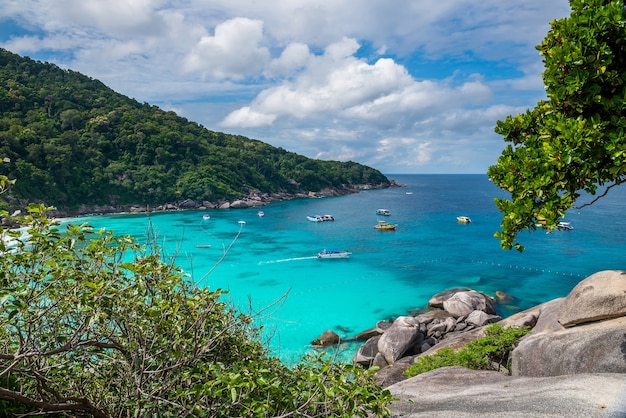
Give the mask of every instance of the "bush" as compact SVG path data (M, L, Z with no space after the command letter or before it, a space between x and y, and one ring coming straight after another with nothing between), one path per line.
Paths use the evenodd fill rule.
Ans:
M115 237L112 232L94 231L87 225L69 225L63 231L45 216L46 208L30 207L30 215L20 220L29 226L26 239L0 228L0 236L11 235L19 241L17 248L9 248L0 241L0 373L12 379L0 392L0 400L8 401L17 408L21 404L36 411L72 417L92 416L98 418L137 416L177 417L350 416L390 416L387 406L393 396L375 383L374 371L334 362L322 355L308 357L292 369L268 354L267 348L259 342L262 331L251 317L240 313L223 301L224 291L195 288L178 268L162 261L157 248L141 247L130 237Z
M410 377L442 367L451 366L460 366L477 370L499 370L503 367L510 368L508 362L510 353L522 337L530 332L530 327L505 327L500 324L491 324L484 328L485 336L469 343L462 349L457 352L448 347L439 350L431 355L418 357L414 363L404 372L405 376Z

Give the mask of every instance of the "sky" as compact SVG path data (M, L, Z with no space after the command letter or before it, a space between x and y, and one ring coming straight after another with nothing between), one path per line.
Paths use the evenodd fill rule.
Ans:
M483 173L495 163L506 143L493 131L497 121L532 108L545 97L541 75L544 66L536 47L550 30L550 21L570 16L568 0L279 0L0 0L0 47L17 54L82 73L131 98L172 111L211 130L246 136L311 158L358 162L378 169L386 174Z

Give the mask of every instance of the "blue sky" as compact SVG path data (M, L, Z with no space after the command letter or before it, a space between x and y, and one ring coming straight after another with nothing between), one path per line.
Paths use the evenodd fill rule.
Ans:
M506 143L493 131L496 121L531 108L545 96L541 79L542 61L535 47L546 35L551 20L569 16L568 0L528 0L521 2L494 0L286 0L273 2L265 0L3 0L0 9L0 47L37 60L50 62L100 80L122 94L172 111L212 130L247 136L313 158L354 161L372 166L387 174L410 173L484 173L496 160Z

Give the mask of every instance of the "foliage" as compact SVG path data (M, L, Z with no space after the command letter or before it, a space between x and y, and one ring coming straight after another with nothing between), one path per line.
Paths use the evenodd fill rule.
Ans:
M131 237L115 237L111 232L97 231L86 225L68 225L64 230L45 216L46 208L34 205L20 223L28 226L25 231L1 230L0 254L0 374L11 381L0 389L0 399L47 414L56 413L76 417L109 417L152 416L166 417L299 416L388 416L390 412L385 405L393 399L375 383L373 372L354 366L334 363L322 355L305 358L300 365L290 369L268 353L266 347L259 342L262 329L256 326L253 317L240 313L223 301L224 291L195 288L179 269L162 261L156 248L139 246Z
M476 370L498 370L502 367L509 367L508 362L510 353L522 337L530 332L530 327L504 327L500 324L491 324L484 328L484 336L469 343L462 349L456 352L450 347L443 348L431 355L421 356L405 371L405 375L410 377L442 367L453 366L460 366Z
M553 229L583 192L595 195L599 186L613 187L626 180L626 59L626 14L624 0L570 0L571 14L568 18L551 21L551 28L543 42L537 47L544 59L545 69L543 77L548 99L539 102L535 108L497 122L496 131L509 143L495 165L488 168L488 174L495 184L511 193L511 199L496 199L497 206L503 214L501 230L495 234L504 249L524 249L516 239L517 233L525 229L534 230L538 224Z
M12 197L20 202L42 202L64 209L71 209L81 205L156 205L190 199L200 202L240 198L252 189L268 193L283 192L318 191L324 188L360 184L389 184L389 180L379 171L357 163L314 160L249 138L211 131L198 124L146 103L141 104L108 88L100 82L69 70L63 70L52 64L37 62L0 49L0 156L10 158L11 163L0 167L0 174L21 180L11 188Z

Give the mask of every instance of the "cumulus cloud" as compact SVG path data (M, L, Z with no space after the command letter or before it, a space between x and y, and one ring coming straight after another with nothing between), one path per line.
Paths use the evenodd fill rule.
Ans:
M190 72L197 71L208 73L217 78L223 78L242 79L247 76L256 76L265 68L270 56L269 51L266 47L260 45L263 38L263 21L237 17L216 26L214 36L203 36L186 57L184 63L185 70Z

